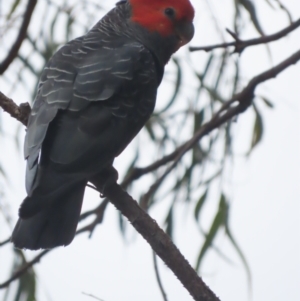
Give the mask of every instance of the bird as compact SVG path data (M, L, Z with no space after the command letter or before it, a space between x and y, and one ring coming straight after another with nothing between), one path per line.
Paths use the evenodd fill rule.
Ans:
M189 0L127 0L119 2L86 34L71 41L60 48L47 63L41 75L30 115L28 121L24 145L24 156L27 161L25 183L27 195L19 208L19 218L12 233L11 240L15 248L32 250L45 249L69 245L74 238L79 219L86 185L94 182L97 177L105 182L106 174L112 167L114 159L121 153L143 127L153 112L156 100L157 90L162 80L165 66L176 51L191 40L194 34L194 9Z

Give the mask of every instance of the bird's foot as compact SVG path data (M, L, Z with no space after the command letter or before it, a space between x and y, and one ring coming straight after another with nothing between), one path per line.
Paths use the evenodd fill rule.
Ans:
M112 166L110 166L100 173L96 175L92 178L90 180L91 183L95 185L97 189L100 193L100 197L105 197L105 190L109 188L108 187L117 182L118 178L118 173L116 169Z

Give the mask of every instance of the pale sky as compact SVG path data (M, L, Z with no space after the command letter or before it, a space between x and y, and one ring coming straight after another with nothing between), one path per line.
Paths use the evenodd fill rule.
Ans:
M264 139L248 160L236 160L232 178L227 182L232 201L231 208L230 224L234 235L246 256L252 272L252 301L293 301L300 300L300 201L300 156L300 104L300 88L299 84L300 64L298 63L273 80L260 86L257 93L268 97L276 105L274 110L264 110L265 124ZM131 231L126 242L121 236L117 224L116 209L109 205L103 224L99 226L90 240L85 233L77 237L69 247L55 250L45 257L35 267L38 277L38 301L72 300L76 301L93 300L81 292L94 295L106 301L141 300L145 301L162 300L155 278L150 247L139 235ZM201 273L204 280L219 297L223 301L243 301L249 300L248 286L244 268L234 250L223 235L218 235L218 245L234 263L230 265L213 252L209 253L204 262ZM300 48L300 30L286 38L271 45L272 63L264 46L246 50L241 56L245 81L276 64ZM25 195L24 184L24 164L21 154L16 151L13 142L8 136L1 145L0 159L8 172L10 183L6 190L6 198L9 202L13 221L17 220L17 208ZM175 243L193 266L195 264L197 252L203 241L192 219L192 207L188 209L178 203ZM197 33L191 45L205 45L220 42L211 29L205 26L211 17L206 5L195 0L194 4L197 12L195 24ZM169 301L193 300L187 292L160 260L159 267L162 279ZM259 16L267 35L287 26L286 16L271 11L265 1L257 1ZM226 26L231 28L231 1L227 0L221 2L214 0L210 2L224 31ZM0 249L0 282L5 280L11 265L11 245ZM300 18L300 0L287 0L283 1L291 11L294 19ZM94 207L98 202L98 194L88 190L83 209ZM6 133L13 133L17 123L6 115L2 115ZM165 205L150 211L151 216L159 222L163 222ZM242 129L237 131L237 150L243 149L245 138ZM250 116L247 112L238 118L238 122L246 127ZM0 228L0 242L7 237L9 230L6 226ZM117 169L126 158L124 153L116 162ZM258 36L254 30L249 29L248 38ZM4 83L0 78L1 92L6 92ZM15 92L14 97L22 100L22 93ZM30 258L37 252L26 251L26 255ZM5 292L0 291L0 300Z

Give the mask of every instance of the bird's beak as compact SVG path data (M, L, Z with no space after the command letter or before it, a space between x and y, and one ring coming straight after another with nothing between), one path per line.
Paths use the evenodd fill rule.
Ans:
M180 47L188 43L193 38L194 34L194 26L192 22L189 22L185 21L177 24L175 30L177 36L179 40L179 47Z

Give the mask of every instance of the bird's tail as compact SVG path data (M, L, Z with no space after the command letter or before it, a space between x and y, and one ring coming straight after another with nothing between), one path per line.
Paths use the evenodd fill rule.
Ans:
M26 197L21 205L19 213L20 217L14 229L11 240L16 248L36 250L39 249L49 249L58 246L65 246L71 243L74 237L80 215L84 192L86 184L86 180L75 180L69 179L58 174L52 174L40 172L41 177L31 195Z

